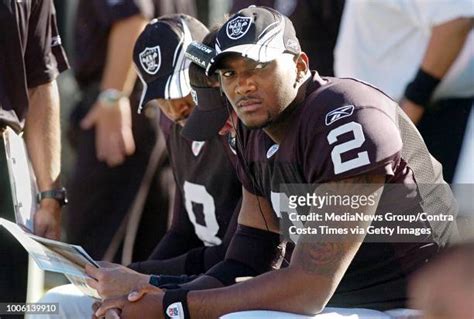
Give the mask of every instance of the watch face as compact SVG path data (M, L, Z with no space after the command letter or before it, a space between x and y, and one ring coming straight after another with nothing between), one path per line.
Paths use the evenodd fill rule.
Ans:
M107 104L115 104L122 98L126 96L121 92L117 90L113 89L108 89L106 90L101 92L98 97L98 100Z

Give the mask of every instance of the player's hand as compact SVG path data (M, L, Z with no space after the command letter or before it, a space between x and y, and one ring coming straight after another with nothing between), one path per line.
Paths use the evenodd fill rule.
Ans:
M108 319L120 319L120 315L121 311L118 309L110 309L106 311L105 318ZM97 319L100 318L96 316L95 313L100 307L102 304L102 302L101 301L97 301L93 303L92 307L93 313L91 318L93 319Z
M41 200L39 208L36 212L34 216L34 234L43 237L55 240L59 240L61 232L61 205L54 199L46 198Z
M97 268L91 265L86 265L86 273L94 279L87 279L88 285L97 290L97 291L102 298L109 298L126 294L133 290L139 290L149 285L150 287L149 281L150 275L141 274L124 266L117 264L103 262L99 262L99 265L104 268Z
M111 298L103 301L100 307L96 310L95 315L98 318L104 317L109 311L114 310L120 314L120 318L125 319L139 318L142 319L159 319L163 318L162 309L163 296L164 294L162 290L157 287L141 297L140 300L133 302L128 301L126 296Z
M81 122L81 128L88 129L95 127L96 133L96 155L99 161L104 161L110 166L116 166L121 164L125 160L126 156L132 155L135 151L135 145L132 130L132 120L130 103L128 98L122 98L114 105L105 104L99 101L95 103L89 112Z
M130 291L128 295L128 300L131 302L136 302L143 298L146 294L160 293L163 291L162 289L152 285L148 284L137 288Z
M400 105L404 112L405 112L415 125L417 125L420 121L424 113L424 108L421 106L410 101L404 98L400 104Z

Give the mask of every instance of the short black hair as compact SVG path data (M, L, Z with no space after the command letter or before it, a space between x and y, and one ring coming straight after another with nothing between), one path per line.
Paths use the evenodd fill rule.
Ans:
M201 67L194 63L190 63L189 72L190 84L195 87L209 87L218 82L217 74L214 74L209 77L205 75L205 70ZM204 37L202 42L203 44L213 48L215 44L216 37L220 26L214 26L208 34Z

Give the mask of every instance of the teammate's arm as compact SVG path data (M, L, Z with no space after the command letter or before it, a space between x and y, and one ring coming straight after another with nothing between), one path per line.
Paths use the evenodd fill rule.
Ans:
M232 312L255 309L265 309L313 315L321 311L331 297L361 244L363 238L363 234L357 240L341 238L340 242L333 243L317 242L309 235L299 239L289 267L265 273L249 280L228 287L188 292L187 303L192 318L216 318L224 314ZM331 190L374 197L374 205L361 207L358 212L366 214L374 214L383 189L384 176L374 175L362 175L329 184ZM126 318L136 312L145 315L149 312L161 319L163 292L151 292L135 303L126 303L123 299L106 301L99 310L98 314L104 314L107 309L119 307L123 309L122 313ZM254 199L247 199L248 194L244 194L244 198L241 222L258 221L258 201ZM346 227L367 227L368 223L354 222ZM269 228L275 230L276 224L271 224ZM254 218L246 214L253 211ZM366 184L362 189L360 184ZM328 189L321 189L322 193ZM306 226L315 226L308 223ZM157 306L150 307L151 303Z
M210 318L217 317L226 313L251 309L265 309L313 315L321 311L331 297L362 242L363 236L356 240L350 240L331 243L314 241L312 236L300 237L294 252L289 268L269 272L248 281L225 288L203 291L193 291L188 294L188 307L193 318ZM341 187L339 191L368 195L374 195L376 205L359 209L358 212L366 214L374 214L383 187L384 177L380 176L363 175L333 183L329 187ZM365 223L353 223L347 227L367 227ZM361 193L359 184L367 184Z
M58 89L55 80L51 82L37 86L28 90L30 103L31 106L27 114L25 125L25 141L35 174L39 191L46 191L59 188L60 168L61 170L60 159L61 150L60 137L60 106ZM35 234L49 238L58 240L60 236L60 217L61 208L58 202L54 199L49 199L45 198L40 202L40 206L35 214L34 227Z
M147 19L138 14L113 23L108 41L106 63L100 87L101 91L113 89L121 93L121 97L107 102L100 99L96 102L81 123L81 128L88 129L95 127L96 131L96 155L99 160L104 161L110 166L115 166L120 164L124 161L126 156L134 153L135 147L132 130L131 109L130 102L128 97L132 91L136 78L132 63L132 53L135 41L147 23Z
M430 40L426 50L420 67L420 71L425 73L435 81L441 80L447 72L461 51L469 33L474 26L474 18L463 17L458 18L433 27ZM410 97L406 97L401 103L401 106L413 122L417 124L421 118L424 112L424 108L415 101L410 100Z
M224 261L217 264L203 275L192 281L180 286L186 289L193 290L208 289L226 286L235 283L236 278L243 277L254 276L264 271L263 268L270 268L272 260L276 257L278 241L279 225L278 220L272 210L271 205L265 198L254 195L242 187L242 203L238 218L238 228L245 227L258 232L260 230L264 237L264 241L255 244L262 244L274 249L274 253L270 252L269 257L260 256L259 265L254 265L238 257L240 251L246 254L246 259L250 259L250 249L255 249L252 247L245 247L235 233L227 251Z
M25 69L28 88L29 108L26 115L24 139L36 178L39 191L46 191L59 188L60 184L60 125L60 104L58 90L55 79L59 73L67 69L68 65L59 43L54 12L54 7L52 1L36 1L29 16L27 45L24 54ZM53 199L43 199L34 217L34 230L35 234L53 239L60 239L60 213L61 209L59 203Z
M154 274L179 275L183 274L190 275L199 275L204 273L213 266L224 259L226 252L237 226L237 220L240 209L240 201L234 211L221 244L213 246L203 246L187 249L184 254L170 258L157 257L169 250L160 243L157 248L148 260L131 264L129 267L139 272L149 274ZM169 235L169 232L165 235L173 238L162 239L171 244L174 237L178 245L183 246L182 242L189 244L191 240L188 235L183 235L181 240L176 237L181 235L176 231ZM188 234L194 230L188 220L189 227ZM183 282L183 276L178 276L177 279L180 283ZM170 248L171 249L177 246L174 243ZM196 276L190 276L190 280ZM184 215L187 212L183 211ZM175 223L173 218L173 224Z
M148 260L139 262L132 263L128 267L140 273L152 274L161 275L159 274L174 275L186 274L186 270L185 266L186 260L186 253L193 249L198 249L203 246L202 243L195 234L193 225L190 221L186 210L183 203L183 196L178 188L175 194L171 224L170 228L155 248Z

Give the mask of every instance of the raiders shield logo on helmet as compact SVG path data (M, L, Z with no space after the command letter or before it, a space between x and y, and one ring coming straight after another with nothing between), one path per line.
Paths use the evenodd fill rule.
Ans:
M145 72L146 72L151 75L155 75L158 71L160 69L161 61L161 55L160 46L155 46L157 47L148 48L148 47L139 54L139 57L140 63Z
M231 39L236 40L242 37L247 33L250 28L252 22L252 18L248 17L241 17L239 16L235 18L228 22L226 29L227 36Z

